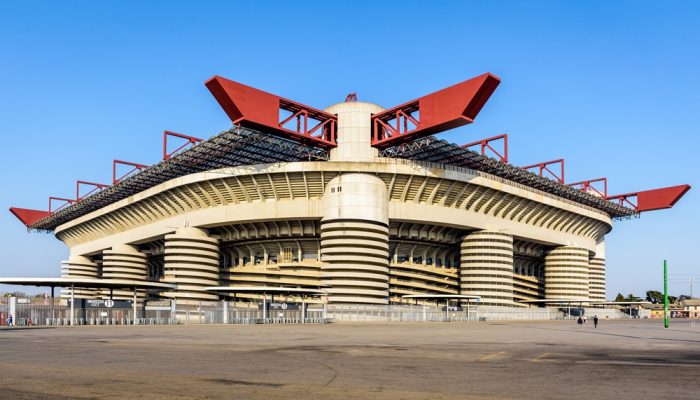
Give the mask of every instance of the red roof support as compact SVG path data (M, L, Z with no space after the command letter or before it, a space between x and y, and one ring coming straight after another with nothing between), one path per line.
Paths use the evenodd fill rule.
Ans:
M508 164L508 134L503 134L462 145L461 148L467 149L479 145L480 147L480 154L486 156L486 151L487 149L491 151L491 153L495 154L497 159L503 163ZM494 148L491 144L500 140L503 145L503 149L499 151Z
M500 79L494 75L487 73L384 111L373 116L372 121L373 130L372 145L379 148L384 148L416 140L437 133L472 123L482 108L500 83Z
M52 214L76 202L76 200L75 199L71 199L51 196L48 199L49 213ZM59 201L64 202L58 208L54 209L53 206L54 201Z
M91 182L78 180L76 183L76 202L80 201L84 198L96 192L105 188L110 187L110 185ZM80 191L81 185L93 186L93 189L89 191L82 196L80 196Z
M615 201L624 206L629 206L640 212L644 212L672 208L675 203L687 192L692 188L688 184L675 186L630 193L610 196L606 199L610 201Z
M205 84L234 124L270 132L285 138L308 144L329 148L336 146L336 136L337 116L323 111L218 76L213 76Z
M591 193L599 196L604 199L608 198L607 193L607 178L603 177L604 178L599 178L573 183L567 185L583 191L587 193ZM602 192L600 188L596 188L594 184L601 182L603 185Z
M187 135L166 130L165 129L163 137L163 160L169 160L173 155L181 150L185 147L191 144L194 144L205 141L202 139ZM187 140L188 141L172 151L168 152L168 137L175 137Z
M114 185L135 172L140 171L150 166L142 164L119 160L115 159L113 162L113 177L112 181ZM124 174L117 178L117 165L124 165L132 167L128 172Z
M565 184L564 167L564 159L558 159L549 161L521 167L521 169L528 170L535 168L538 168L538 175L544 178L544 171L547 171L558 183ZM558 174L552 171L548 166L559 164L560 166Z
M38 221L51 215L49 211L38 210L19 208L13 207L8 210L25 225L28 227L29 226Z

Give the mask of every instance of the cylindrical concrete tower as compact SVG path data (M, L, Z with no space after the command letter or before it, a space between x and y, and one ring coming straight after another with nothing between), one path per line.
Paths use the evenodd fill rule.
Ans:
M94 279L99 277L99 268L97 264L87 257L81 256L72 256L67 260L61 262L61 277L66 278L89 278ZM75 289L75 297L93 299L97 297L99 293L99 291L88 289ZM70 298L70 288L64 289L61 292L62 297L66 298Z
M103 251L102 277L105 279L120 279L138 281L146 281L148 265L146 255L133 246L129 245L117 245L108 250ZM111 293L114 299L133 299L133 292L126 290L115 290ZM110 290L102 290L102 298L109 298L110 294ZM141 298L145 297L145 291L140 290L137 295Z
M331 150L330 157L331 161L346 161L371 162L378 154L378 150L371 146L371 116L384 110L383 108L375 104L355 101L335 104L325 109L326 112L337 115L338 119L337 126L338 135L337 140L337 147Z
M219 252L218 239L209 237L207 233L201 229L189 227L180 228L174 233L165 236L164 261L164 282L177 284L177 290L172 292L165 292L164 296L177 299L178 303L186 304L201 301L216 301L219 297L214 293L205 291L204 287L217 286L219 282Z
M570 246L561 246L550 251L545 257L545 297L548 299L589 299L589 277L588 268L589 253L587 249Z
M382 180L372 174L348 173L336 177L329 182L324 192L324 216L321 223L321 259L323 263L321 274L321 282L329 293L328 301L332 303L355 303L388 304L388 242L388 197L386 185ZM377 150L371 146L371 115L384 109L374 104L358 102L345 102L330 107L325 110L338 115L338 146L331 151L331 161L372 162L377 155Z
M461 246L460 278L461 282L461 294L468 295L477 295L482 297L481 303L485 305L504 306L513 306L513 240L511 235L496 231L483 230L468 234L462 241Z
M324 216L321 223L321 254L323 265L321 273L321 282L329 293L328 301L332 303L361 303L388 304L388 212L387 193L385 183L374 175L349 173L339 176L331 180L326 189L324 201Z

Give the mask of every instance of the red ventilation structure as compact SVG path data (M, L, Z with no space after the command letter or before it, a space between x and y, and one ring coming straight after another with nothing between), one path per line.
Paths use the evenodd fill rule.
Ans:
M427 136L472 123L501 81L494 75L487 73L395 107L389 109L377 114L372 117L372 145L381 149L408 142Z
M583 191L587 193L591 193L600 197L606 200L608 196L607 185L607 178L603 177L604 178L600 178L573 183L567 185ZM602 182L602 188L599 186Z
M520 168L526 170L530 170L536 168L538 169L538 176L545 177L544 173L545 171L559 183L564 184L565 180L564 173L564 159L556 159L558 160L553 160L522 167ZM550 167L557 164L559 165L559 172L557 173L553 171Z
M76 183L76 203L102 189L110 187L110 185L92 182L78 180ZM82 196L80 195L80 191L81 185L85 186L89 186L94 187Z
M28 209L13 207L9 209L12 214L28 227L38 221L45 218L50 216L52 214L47 211Z
M687 185L681 185L669 187L624 194L609 196L607 200L616 202L621 205L631 207L640 212L644 212L671 208L686 192L690 190L691 186Z
M468 149L474 147L478 145L480 148L480 154L486 157L488 149L499 161L505 164L509 163L508 162L508 134L503 134L462 145L461 148ZM502 144L502 148L500 151L495 149L491 144L495 142L498 142Z
M175 154L189 145L193 145L200 142L203 142L204 140L199 138L165 130L163 137L163 160L167 160L171 158ZM174 137L187 140L186 142L174 150L169 152L168 149L168 137Z
M204 83L234 124L271 132L277 135L303 143L328 148L336 147L337 125L337 116L263 91L219 76L215 76Z
M113 185L117 184L122 180L136 172L144 169L150 167L147 165L136 163L120 160L115 159L113 162L113 171L112 177L113 177L112 181ZM129 171L122 175L117 178L117 165L123 165L133 167Z

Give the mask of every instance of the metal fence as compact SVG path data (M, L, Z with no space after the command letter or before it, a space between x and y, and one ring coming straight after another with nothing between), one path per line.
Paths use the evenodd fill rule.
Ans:
M398 305L336 305L306 304L304 312L300 304L287 303L264 309L261 304L250 302L230 302L226 301L204 302L176 306L171 300L149 301L144 304L138 303L135 316L131 303L115 301L113 307L76 307L74 325L124 325L137 324L141 325L184 324L277 324L326 323L336 321L416 322L427 321L491 321L514 320L550 320L578 318L561 308L515 308L472 305L446 308L439 305L402 304ZM0 302L0 325L6 325L8 315L13 314L14 325L70 325L71 309L68 300L57 298L52 302L50 298L11 298L1 297ZM601 318L630 318L618 309L587 308L584 312L590 319L594 314Z

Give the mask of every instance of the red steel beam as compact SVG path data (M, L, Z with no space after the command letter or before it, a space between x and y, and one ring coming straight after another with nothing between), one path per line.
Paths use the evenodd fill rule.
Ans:
M116 184L122 180L136 171L140 171L144 169L149 167L148 165L120 160L115 159L113 162L113 180L112 178L113 185ZM124 174L117 178L117 165L124 165L132 167L128 172Z
M521 169L528 170L535 168L538 168L538 175L543 177L545 171L549 173L556 181L562 184L566 183L565 182L564 169L564 159L556 159L558 160L553 160L521 167ZM560 170L558 174L553 171L548 167L556 164L560 164Z
M38 221L47 217L51 215L50 211L37 210L12 207L8 210L25 225L28 227Z
M588 193L593 193L599 196L604 199L608 198L607 183L607 178L603 177L604 178L599 178L572 183L570 183L567 185ZM593 185L602 181L603 187L602 191Z
M503 134L462 145L461 148L468 149L475 146L480 146L480 154L486 156L486 150L490 150L494 155L495 153L497 159L503 163L508 164L508 134ZM503 145L503 149L500 151L496 150L491 144L500 140Z
M50 213L52 214L62 209L67 206L72 204L76 202L76 200L75 199L71 199L51 196L48 199L49 214ZM64 203L56 209L54 209L53 206L54 201L60 201Z
M336 138L337 116L323 111L218 76L214 76L204 83L234 124L270 132L277 135L303 143L329 148L336 146Z
M606 200L615 201L619 204L625 206L630 206L639 212L644 212L672 208L681 197L692 188L688 184L675 186L617 195L608 196Z
M416 140L423 137L472 123L501 81L494 75L487 73L381 112L372 117L372 146L380 148L384 148Z
M165 130L163 137L163 160L169 160L173 155L181 150L185 147L191 144L194 144L205 141L202 139L171 131ZM173 151L168 152L168 137L175 137L187 140L186 142Z
M76 197L75 201L78 202L97 191L105 188L110 187L110 185L92 182L77 180L76 183ZM89 191L82 196L80 196L80 191L81 185L93 186L93 189Z

